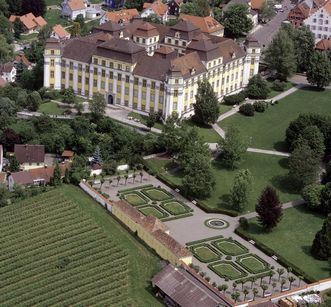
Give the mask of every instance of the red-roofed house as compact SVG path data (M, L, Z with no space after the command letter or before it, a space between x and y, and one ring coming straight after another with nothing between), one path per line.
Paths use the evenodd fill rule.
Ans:
M41 16L35 17L33 13L29 13L22 16L11 15L9 19L13 24L17 18L21 21L26 29L27 30L23 33L26 34L30 34L34 32L38 32L41 28L47 24L46 20Z
M75 20L78 15L82 15L85 19L87 10L90 6L90 5L89 1L85 0L65 0L62 5L62 14L63 16L69 18L67 19Z
M65 30L66 29L59 24L56 24L52 29L51 37L61 40L62 40L70 39L70 35L71 36L69 32Z
M100 25L110 21L114 23L123 24L128 24L133 18L138 17L139 17L139 12L136 10L138 9L125 9L123 10L107 12L104 14L100 20Z
M331 49L331 38L327 38L329 39L323 39L318 42L317 43L315 47L316 50L323 51L330 51Z
M148 17L152 15L156 15L162 22L166 22L168 19L168 5L163 3L162 0L157 0L152 3L147 3L149 2L144 3L143 7L144 9L141 14L141 17L144 18Z
M16 67L18 63L23 63L29 71L30 70L33 68L33 64L28 60L24 54L20 54L16 55L14 63Z

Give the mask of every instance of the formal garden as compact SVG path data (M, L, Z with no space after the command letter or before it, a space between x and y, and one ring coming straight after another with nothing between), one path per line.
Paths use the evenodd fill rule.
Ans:
M176 200L173 195L164 189L160 187L155 187L152 185L145 185L137 187L118 191L118 193L120 198L126 200L130 204L138 209L142 213L146 216L152 215L158 218L163 221L167 221L179 218L187 217L193 215L192 210L189 206L180 201Z

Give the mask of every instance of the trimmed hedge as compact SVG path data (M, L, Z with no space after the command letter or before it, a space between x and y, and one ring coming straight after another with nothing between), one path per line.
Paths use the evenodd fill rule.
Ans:
M244 101L246 97L246 93L244 92L239 92L241 93L225 96L224 95L223 102L227 105L232 105L239 104Z
M186 246L190 246L201 243L206 243L212 240L221 239L225 238L221 235L217 235L219 236L216 236L204 239L197 240L186 243Z
M144 206L140 206L136 209L140 212L145 215L141 210L142 209L149 208L153 208L158 211L162 214L164 215L158 219L161 219L169 217L169 214L155 205L142 205Z
M268 106L268 103L265 101L255 101L253 105L255 112L264 113Z
M174 220L183 218L193 216L193 213L185 213L187 214L178 215L170 217L164 218L162 218L162 221L165 222Z
M200 262L204 263L208 263L216 261L221 259L222 254L218 252L215 248L210 245L206 243L202 243L197 245L191 246L190 245L190 250L193 254ZM195 250L196 248L200 248L198 247L205 247L212 251L212 252L216 254L215 258L211 260L207 261L201 258Z
M254 274L262 273L263 272L268 271L270 270L269 266L270 267L268 263L257 255L253 254L245 254L247 255L238 256L235 261L236 263L248 271L249 273ZM253 271L250 267L239 261L245 258L250 258L248 257L252 257L256 259L261 262L264 266L264 269L258 270Z
M241 105L239 109L239 111L240 113L245 115L248 116L254 116L254 114L255 110L253 105L248 103Z
M135 191L145 188L153 187L153 185L151 184L147 184L149 185L144 185L136 187L132 187L132 188L125 189L118 191L121 195L122 194L126 192L132 191L136 190Z
M235 256L237 256L245 254L249 252L248 248L247 248L240 243L235 240L228 238L226 239L214 240L214 241L210 243L221 252L226 255ZM222 250L222 247L220 247L216 244L219 243L223 243L221 242L226 242L234 244L243 251L242 253L238 254L233 253Z
M264 244L260 242L255 240L255 238L249 236L249 235L239 228L237 228L236 230L235 228L235 233L242 237L244 239L248 241L250 240L254 240L255 242L255 246L261 250L263 252L269 256L271 256L275 255L278 260L276 261L282 265L282 266L287 267L291 267L294 274L298 276L302 276L305 282L310 283L312 283L318 281L314 278L313 278L306 273L295 265L287 260L282 256L278 255L275 251L268 247Z
M269 271L263 273L257 274L253 276L251 276L244 278L236 280L236 282L237 284L242 283L250 282L252 280L249 280L253 277L257 279L265 277L269 277L269 275L268 275L271 270L267 270Z
M163 201L167 200L174 199L174 196L172 194L165 190L165 189L152 186L153 187L142 189L139 191L142 193L147 197L153 201ZM149 195L148 192L149 191L153 192L151 191L155 190L163 193L169 197L167 199L159 200L152 197L154 196Z
M233 262L231 261L220 261L208 265L209 270L210 269L216 274L222 278L228 278L231 280L236 280L236 278L232 278L229 276L223 274L217 271L214 267L220 264L228 264L232 266L238 271L242 274L242 278L248 275L247 272L246 272Z

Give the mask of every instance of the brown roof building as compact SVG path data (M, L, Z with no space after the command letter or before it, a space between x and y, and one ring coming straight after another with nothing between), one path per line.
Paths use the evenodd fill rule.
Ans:
M195 274L182 268L173 267L175 266L169 264L161 271L153 277L152 282L153 287L157 289L158 295L166 301L170 302L169 306L194 307L230 307L235 305L222 294L202 280Z
M315 47L316 50L325 51L327 51L331 50L331 38L327 38L329 39L323 39L317 42L317 43Z
M17 18L21 21L27 30L27 31L31 32L32 31L37 31L47 24L46 20L41 16L35 17L33 13L30 13L20 16L11 15L9 19L13 24Z
M20 164L26 164L24 163L31 164L44 163L45 155L45 149L44 145L37 145L25 144L23 145L19 144L15 144L14 149L14 153L16 157Z
M108 21L113 21L111 22L122 24L126 24L130 22L134 17L139 17L139 12L136 10L138 9L123 9L123 10L107 12L106 13L102 18L101 24L102 23L104 23Z

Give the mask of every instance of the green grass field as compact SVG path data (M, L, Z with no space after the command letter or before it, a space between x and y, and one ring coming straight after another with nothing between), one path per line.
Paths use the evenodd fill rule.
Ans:
M184 205L177 201L173 201L163 204L162 205L163 208L171 214L173 215L177 215L184 214L189 212L189 208L188 208Z
M134 191L124 195L124 199L129 203L134 206L138 206L147 204L147 201L136 191Z
M146 216L151 215L156 217L160 219L164 217L165 217L165 213L163 212L158 208L151 206L146 206L148 207L139 208L139 211L145 215Z
M142 115L138 113L132 111L127 115L130 116L136 119L140 119L139 120L142 124L146 125L148 116ZM163 124L161 122L157 122L156 124L155 122L154 128L161 130L163 129Z
M244 272L238 267L234 264L235 263L222 261L217 263L209 265L208 267L221 277L226 278L230 278L228 279L233 280L241 278L246 276L247 274Z
M268 269L267 263L253 254L248 254L250 255L245 255L237 258L236 262L241 266L248 271L253 274L256 274L267 271Z
M220 259L220 255L211 249L209 245L205 244L203 245L198 246L194 247L194 245L191 249L193 254L202 262L208 263L209 262L215 261L219 259Z
M249 169L253 177L253 182L248 204L245 212L254 211L257 200L266 185L273 185L277 190L282 203L301 198L299 194L291 190L287 177L288 172L287 163L287 158L276 156L246 152L243 158L243 160L240 166L241 169ZM213 209L218 208L231 209L229 202L230 191L233 185L234 178L238 170L230 170L223 167L220 162L216 161L212 163L212 169L216 182L214 189L210 197L201 201L205 206ZM183 176L182 171L165 171L165 168L172 167L175 165L168 160L155 158L155 159L148 160L148 164L154 171L159 173L172 183L180 187Z
M324 219L324 217L309 211L303 207L298 207L287 209L283 211L283 217L278 226L269 233L267 233L260 227L255 219L251 220L249 230L245 231L240 230L253 238L256 242L260 242L274 251L275 253L280 255L315 279L317 280L329 277L330 275L330 266L328 261L320 261L313 258L310 253L310 249L314 238L317 231L321 229Z
M61 17L61 10L57 9L53 9L51 10L47 10L46 13L44 17L45 19L48 23L48 25L52 27L57 24L61 24L62 26L66 26L70 25L70 22L67 20Z
M46 102L40 105L38 111L38 112L43 113L50 115L63 115L65 111L65 108L62 108L58 106L55 102L53 102L49 101L51 102Z
M246 137L249 142L250 140L250 147L253 147L267 149L286 150L285 137L286 130L290 122L298 117L300 113L308 113L331 114L331 90L320 91L305 89L301 89L279 101L278 105L270 106L265 113L255 113L255 116L249 117L239 114L234 115L220 122L219 125L223 128L231 126L237 127L240 131L243 137Z
M276 91L271 88L271 87L273 83L274 82L268 81L268 84L270 88L270 91L268 95L268 98L272 98L282 93L282 91ZM284 91L286 91L294 86L293 85L291 82L287 82L286 87Z
M211 126L199 125L191 120L188 120L184 123L190 127L195 127L197 130L200 137L206 142L211 143L215 143L219 142L220 138L220 137Z
M153 255L107 214L101 207L88 197L78 188L70 186L62 187L7 207L1 208L0 221L1 240L0 273L2 277L0 283L0 295L2 304L7 306L30 305L130 305L134 303L138 306L161 306L149 290L149 278L159 270L159 259Z
M142 193L152 200L155 201L162 201L167 200L172 198L174 197L165 191L161 189L157 188L148 188L143 190L142 189Z
M220 240L219 240L212 242L213 246L214 246L224 254L227 255L236 256L244 254L248 252L248 249L243 246L238 242L234 240L228 239L222 239Z

